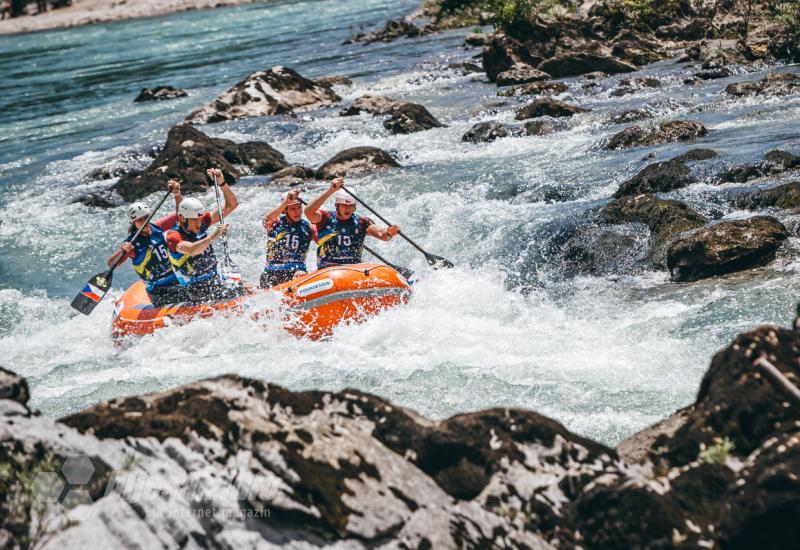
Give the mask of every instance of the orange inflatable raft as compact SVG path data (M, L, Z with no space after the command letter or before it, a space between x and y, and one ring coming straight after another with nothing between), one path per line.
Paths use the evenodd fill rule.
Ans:
M180 303L161 307L153 306L142 281L136 281L115 303L112 324L112 334L114 338L146 335L164 327L184 324L196 318L208 317L216 313L223 312L239 315L249 312L248 300L259 293L276 292L281 294L281 312L286 330L298 336L317 338L329 335L337 325L348 322L360 322L382 310L406 302L411 294L410 283L394 269L383 264L364 263L325 268L269 289L249 290L244 296L233 299L199 304Z

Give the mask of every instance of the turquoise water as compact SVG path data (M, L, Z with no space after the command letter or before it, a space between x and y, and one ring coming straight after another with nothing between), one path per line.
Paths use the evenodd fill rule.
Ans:
M479 145L461 143L460 136L479 120L511 121L519 99L497 98L495 86L445 68L479 53L461 48L464 30L386 44L342 45L349 34L411 11L416 2L375 0L266 3L0 39L0 185L0 363L29 377L35 407L57 416L116 395L153 390L228 371L258 377L299 389L358 387L437 418L489 406L522 406L553 416L573 430L611 443L691 402L713 353L738 333L764 322L789 324L798 289L795 238L771 268L689 285L670 284L666 272L641 270L624 275L574 276L559 259L564 234L609 200L619 183L644 166L646 153L664 159L689 148L679 143L612 153L598 148L599 141L622 128L608 123L612 113L647 104L660 118L694 118L712 131L695 145L717 149L723 157L694 167L704 181L674 194L715 217L745 215L729 206L736 186L710 186L709 177L725 165L751 161L775 146L797 151L798 97L761 101L730 101L720 91L731 81L761 77L762 71L685 88L683 67L666 61L642 72L660 78L665 86L616 99L607 92L619 79L607 79L600 89L583 89L581 79L569 79L565 100L593 110L570 121L568 130L547 136L504 139ZM401 241L374 245L387 257L416 269L422 276L412 303L358 326L341 327L330 341L308 342L287 336L276 323L219 317L173 328L118 349L108 337L113 302L107 298L89 318L73 313L68 304L81 284L99 269L124 234L124 209L96 210L68 202L81 193L112 183L91 181L90 171L105 165L141 168L150 163L147 154L185 114L251 73L280 63L310 77L343 74L354 78L354 86L337 90L346 102L368 92L424 103L447 127L405 136L392 136L371 116L339 118L336 107L292 117L265 117L203 127L209 134L236 140L263 139L284 153L292 163L317 166L344 148L370 144L394 152L404 168L350 181L351 185L426 248L457 263L456 270L431 272L417 252ZM264 238L259 218L276 204L285 189L268 186L263 177L246 177L235 188L242 206L230 219L232 251L246 278L254 280L262 267ZM141 87L161 84L187 88L188 98L152 104L131 103ZM125 266L114 279L116 295L135 279Z

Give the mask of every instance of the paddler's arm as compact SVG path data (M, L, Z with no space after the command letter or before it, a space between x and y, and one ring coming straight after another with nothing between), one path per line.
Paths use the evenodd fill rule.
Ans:
M368 226L366 231L368 235L379 239L385 241L389 241L398 234L400 230L399 226L395 225L390 226L386 228L380 228L374 224L369 226Z
M204 238L195 242L181 241L175 246L175 250L179 253L183 254L187 254L191 256L196 256L203 253L211 244L217 238L226 234L228 229L228 224L221 224L216 227L214 231Z
M306 217L311 223L315 224L320 222L322 218L319 212L319 210L328 198L344 186L344 179L340 177L333 180L328 190L307 205L304 211Z
M277 207L265 215L263 219L263 224L265 228L269 229L272 222L278 218L284 211L288 205L288 203L296 201L299 194L299 190L291 190Z
M221 170L217 168L207 170L208 177L213 180L215 174L218 183L223 195L225 204L222 210L224 216L227 216L233 212L238 206L238 201L231 188L226 182ZM214 211L211 215L211 224L218 223L220 219L219 211Z
M129 242L123 242L120 246L108 260L107 264L110 269L122 258L125 260L132 255L133 251L133 245Z
M172 193L175 203L175 210L176 212L183 198L181 192L180 183L176 180L169 180L167 183L168 187Z

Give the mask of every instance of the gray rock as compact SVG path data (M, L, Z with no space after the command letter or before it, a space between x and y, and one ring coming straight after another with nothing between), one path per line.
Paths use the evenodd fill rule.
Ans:
M439 127L444 127L424 106L414 103L404 102L392 106L388 112L389 118L383 122L385 128L394 134L405 134L414 133Z
M667 263L673 281L691 281L766 265L773 259L778 248L788 236L787 230L777 219L767 216L757 216L744 220L726 221L695 231L672 242L668 248Z
M172 87L173 86L158 86L152 89L150 88L143 88L134 100L134 102L159 101L179 98L188 96L188 94L185 90Z
M537 68L556 78L574 76L600 71L609 74L632 72L638 70L636 66L628 62L613 56L599 55L580 52L566 52L557 55L540 63Z
M195 123L212 123L249 117L288 113L322 107L338 102L341 98L328 86L323 86L303 77L288 67L276 66L268 70L254 73L204 106L188 115L186 120Z
M569 117L579 113L587 112L589 110L548 98L542 98L535 100L517 111L515 119L522 120L546 116L557 117Z
M697 181L683 162L674 160L653 163L647 166L630 179L622 183L614 195L615 199L626 196L636 196L641 194L666 192L685 187Z
M609 138L603 146L607 149L620 149L664 143L675 141L687 141L706 135L708 131L701 123L694 121L677 120L662 123L652 128L645 128L641 126L633 126L625 129Z
M478 123L475 125L466 133L462 137L462 141L476 143L493 141L499 138L510 136L508 129L502 123L491 121Z
M540 81L548 80L550 75L531 66L523 64L515 64L510 68L498 74L496 78L496 82L498 86L520 85Z
M317 176L321 179L330 179L337 177L375 171L381 169L400 166L398 162L388 153L378 148L372 147L355 147L339 153L323 164L317 171Z

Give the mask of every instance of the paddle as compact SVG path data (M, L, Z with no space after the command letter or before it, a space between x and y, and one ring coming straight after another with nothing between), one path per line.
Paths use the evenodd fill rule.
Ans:
M435 269L442 267L449 268L453 268L454 264L445 258L430 253L426 251L410 238L401 231L398 233L401 236L424 255L429 265L430 265ZM342 186L342 189L374 214L388 226L393 225L367 204L346 187Z
M111 268L92 277L83 288L76 296L71 303L71 307L85 315L89 315L100 301L104 298L112 284L113 272L125 259L127 255L123 254L114 264ZM173 192L169 189L164 196L152 211L144 223L127 242L131 242L135 241L154 216L159 209L170 195Z
M384 258L372 249L366 245L362 245L364 249L380 261L393 269L401 274L406 280L410 280L410 278L415 274L412 270L399 266L390 262ZM298 199L303 205L307 205L307 202L302 199L298 197Z
M238 267L229 256L227 234L223 238L222 244L223 248L223 259L219 266L218 273L223 284L234 286L241 283L241 275ZM221 196L216 174L215 172L213 177L216 200L220 219L220 225L224 224L224 214L221 201Z

